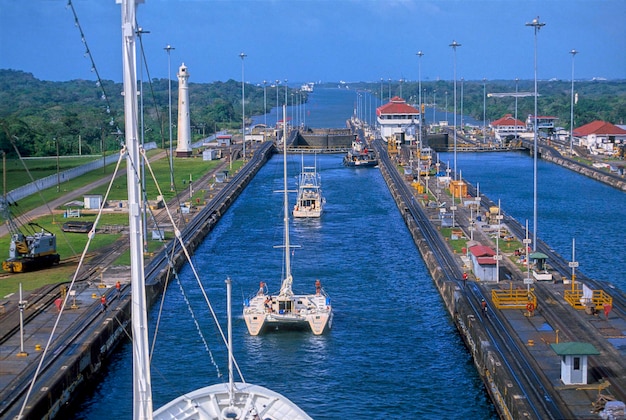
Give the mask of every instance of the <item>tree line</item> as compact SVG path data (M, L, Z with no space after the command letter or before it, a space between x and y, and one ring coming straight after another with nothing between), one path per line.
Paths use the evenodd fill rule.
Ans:
M119 150L124 131L122 84L104 80L102 87L93 81L79 80L64 82L43 81L26 72L0 69L0 149L10 157L16 157L16 148L22 156L48 156L63 155L94 154ZM202 83L189 83L190 116L193 136L197 139L225 129L240 129L242 123L241 82L230 80L224 82ZM574 126L579 127L596 119L618 124L626 123L626 81L576 81L574 88L578 98L574 113ZM515 114L515 101L513 97L484 97L490 93L534 92L534 82L530 80L513 81L463 81L463 113L481 122L485 111L487 121L493 121L507 114ZM143 108L144 142L154 142L160 147L169 147L169 88L167 79L154 79L143 83ZM571 81L538 81L538 114L559 117L557 125L569 129L570 123ZM418 82L388 82L380 84L376 82L351 84L352 89L365 90L378 97L382 94L382 101L387 103L388 95L399 96L414 104L418 102ZM453 81L422 81L422 102L444 108L446 91L448 94L448 111L453 112ZM245 84L246 115L262 115L264 111L264 86ZM523 121L534 112L534 97L528 96L517 100L517 116ZM178 82L172 79L172 119L174 138L176 137ZM457 80L457 111L461 112L461 81ZM276 105L274 97L267 91L268 109ZM276 95L280 107L284 102L284 95ZM295 89L288 88L290 98Z
M626 124L626 80L597 80L595 81L574 81L574 92L577 96L577 102L574 107L574 127L579 127L595 120L607 121L613 124ZM487 97L491 93L514 93L516 89L516 81L457 81L457 112L461 113L461 83L463 87L463 113L479 121L483 121L483 112L485 112L487 122L496 120L507 114L515 115L515 100L514 96L504 97ZM538 115L543 116L554 116L559 118L557 125L569 130L571 126L571 81L552 80L538 82ZM432 104L435 99L437 108L444 109L446 91L448 94L448 111L453 113L454 107L453 99L454 89L454 81L422 81L422 103ZM417 103L419 91L417 82L404 83L394 82L390 85L385 80L382 85L383 102L387 102L390 90L392 96L401 96L411 103ZM528 116L534 114L534 80L518 80L517 85L517 92L529 92L533 95L517 99L517 114L519 120L525 121ZM368 89L379 98L382 84L368 84L361 87Z
M0 149L10 157L17 157L16 147L22 156L54 156L58 153L63 156L68 155L85 154L99 154L105 151L118 150L123 140L124 126L122 84L106 80L101 87L95 81L77 80L65 82L43 81L26 72L0 69ZM190 118L194 139L210 135L219 130L242 128L241 82L229 80L225 82L203 83L189 83ZM143 82L143 122L144 142L154 142L160 147L169 147L169 87L167 78ZM245 88L246 116L264 114L264 86L246 84ZM174 143L176 138L178 83L172 79L172 122ZM272 96L268 103L268 110L276 104ZM278 95L279 106L284 103L284 95Z

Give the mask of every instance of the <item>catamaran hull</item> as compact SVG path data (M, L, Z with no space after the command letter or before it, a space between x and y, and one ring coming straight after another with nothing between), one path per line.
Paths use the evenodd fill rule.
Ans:
M321 335L330 330L332 326L332 313L326 313L324 314L311 315L301 318L296 319L292 318L268 315L253 316L255 315L245 316L244 315L250 334L254 336L272 331L309 330L315 335Z
M244 307L244 317L249 333L254 336L267 332L278 330L309 330L316 335L323 334L331 329L333 313L327 298L322 295L308 295L294 296L293 301L294 312L283 312L277 308L278 304L275 300L269 308L266 303L268 295L263 294L254 296Z

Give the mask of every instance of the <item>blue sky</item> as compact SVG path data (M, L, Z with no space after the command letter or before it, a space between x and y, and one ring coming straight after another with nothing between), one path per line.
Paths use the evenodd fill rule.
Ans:
M182 61L188 66L192 82L241 80L242 63L239 54L245 52L245 80L252 83L278 79L294 82L319 81L343 81L418 80L418 50L424 52L421 62L422 80L453 80L454 56L450 43L454 40L461 44L456 53L457 77L469 80L486 79L533 79L534 30L524 24L538 16L545 24L538 34L538 78L571 80L573 48L580 52L575 58L575 79L580 80L596 77L626 79L626 1L619 0L254 0L148 0L138 8L137 17L140 27L151 32L143 37L150 77L167 78L167 55L163 48L171 43L172 76ZM95 79L70 8L66 7L67 0L0 0L0 68L26 71L43 80ZM102 79L121 81L120 6L113 0L71 0Z

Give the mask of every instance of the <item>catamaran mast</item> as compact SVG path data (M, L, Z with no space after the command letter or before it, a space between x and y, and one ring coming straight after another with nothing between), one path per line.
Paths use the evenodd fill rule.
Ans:
M287 174L287 155L286 151L287 147L287 134L286 105L283 105L283 176L284 210L284 239L285 265L285 278L282 284L280 294L283 295L292 295L292 280L290 258L289 223L288 195Z
M147 312L143 258L143 234L141 212L141 195L138 170L140 159L138 127L137 79L136 74L136 3L140 3L144 0L116 0L117 4L121 2L122 22L123 81L124 89L125 139L127 156L127 178L131 271L131 305L133 349L133 419L152 419L152 401L149 359Z

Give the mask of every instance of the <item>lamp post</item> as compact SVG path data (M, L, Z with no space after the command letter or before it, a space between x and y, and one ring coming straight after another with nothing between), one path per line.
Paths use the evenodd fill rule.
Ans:
M382 106L383 100L383 78L381 78L380 81L381 82L380 87L380 102Z
M453 48L454 56L454 118L453 116L454 122L453 134L454 144L454 176L456 181L457 163L457 126L456 128L457 123L456 118L457 120L457 98L456 75L456 48L462 46L454 40L449 46Z
M536 251L537 235L537 153L538 155L537 148L538 137L537 118L537 35L541 27L545 26L545 23L539 22L539 17L536 17L532 22L524 24L534 28L534 121L533 128L534 132L533 153L533 227L533 251Z
M515 78L515 123L514 127L515 139L517 142L518 133L517 135L517 130L518 112L517 114L518 106L518 86L519 78Z
M437 123L436 122L436 89L434 89L433 92L433 124Z
M445 117L446 123L448 120L448 93L449 92L445 91Z
M421 57L425 54L421 51L418 51L416 55L418 56L418 81L419 97L418 101L419 107L418 105L420 120L418 126L418 146L421 150L422 121L423 122L422 108L421 85ZM419 175L419 168L418 170L418 177Z
M60 191L60 174L59 155L59 142L55 136L54 139L56 150L56 158L57 178L57 193L61 192Z
M263 80L264 92L264 126L265 124L264 132L264 134L267 129L267 97L266 93L267 81L265 80Z
M574 63L575 55L579 52L573 49L569 52L572 56L572 69L571 92L571 104L570 127L570 156L574 155L573 154L573 140L574 118Z
M483 78L483 129L483 140L485 143L486 137L486 78Z
M284 122L286 128L287 120L288 120L287 113L288 100L287 97L287 85L288 79L284 79L285 87L285 103L284 101L285 109L284 116L285 121Z
M170 191L174 191L173 166L173 161L172 138L172 106L171 83L171 70L170 51L176 49L169 44L163 49L167 52L168 58L168 98L169 120L169 143L170 151L169 155L170 161Z
M246 162L246 150L245 129L245 90L244 67L244 59L248 56L244 53L242 51L239 55L242 61L242 131L243 153L243 161Z
M460 125L461 131L463 131L464 125L463 121L464 109L464 78L462 77L460 78L461 86L461 99L460 118Z
M388 99L390 103L391 101L391 78L388 78L388 90L389 94Z

